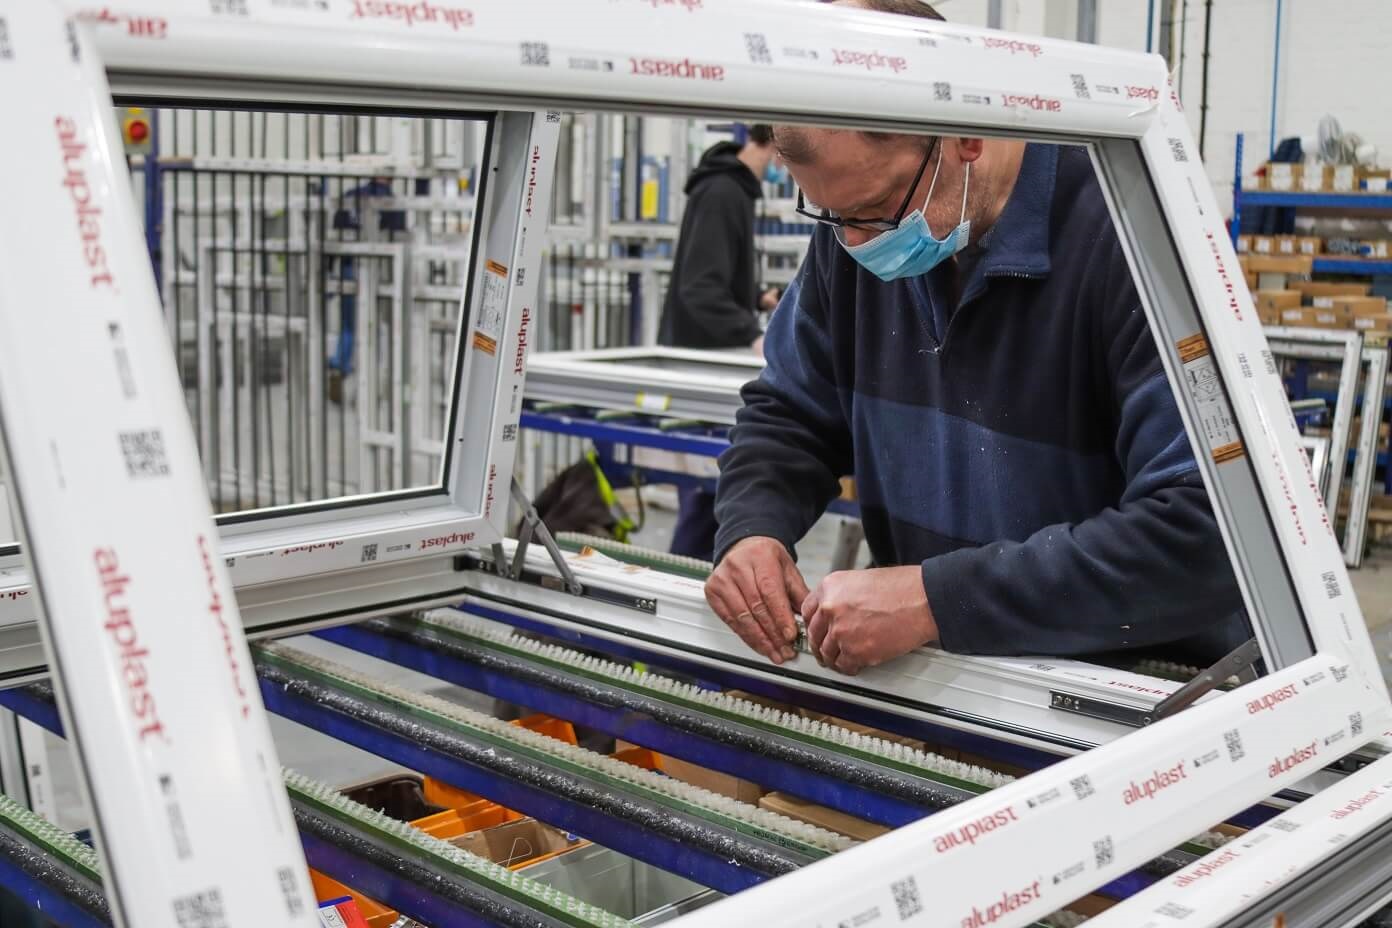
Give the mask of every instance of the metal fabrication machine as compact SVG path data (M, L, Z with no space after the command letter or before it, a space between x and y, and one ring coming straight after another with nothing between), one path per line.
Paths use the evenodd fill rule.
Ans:
M0 702L72 743L94 823L95 851L38 817L11 725L1 741L0 881L62 925L189 926L312 925L307 863L427 925L627 925L626 918L375 812L279 765L263 708L705 887L681 926L995 925L1095 923L1127 926L1354 925L1392 897L1392 761L1382 759L1390 704L1336 540L1183 114L1158 57L834 8L759 0L577 0L551 5L357 0L145 0L84 7L0 1L0 88L18 145L6 146L0 231L0 416L20 541L0 566ZM1253 642L1213 669L974 657L923 649L849 680L803 654L779 668L757 661L705 606L701 564L612 545L605 551L552 538L511 481L561 111L614 110L1032 139L1089 150L1202 472L1252 624ZM111 105L468 115L487 122L442 473L433 487L214 517L169 350ZM781 810L738 801L381 680L279 638L304 633L779 791L793 800ZM893 830L856 841L785 813L811 803ZM668 407L728 416L728 393L670 389ZM510 500L528 515L518 538L505 537ZM576 371L561 401L575 401L587 381Z

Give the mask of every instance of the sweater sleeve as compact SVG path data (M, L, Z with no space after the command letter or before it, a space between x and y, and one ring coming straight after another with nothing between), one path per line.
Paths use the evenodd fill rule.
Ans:
M719 177L705 186L687 207L692 217L683 232L683 260L678 286L678 303L685 317L684 330L703 332L703 344L737 347L751 345L762 333L752 307L737 299L735 282L741 258L741 249L751 248L753 231L749 213L749 197L731 181Z
M851 437L833 378L825 301L811 250L783 297L765 336L766 367L761 377L742 388L744 404L730 433L731 446L721 455L715 511L719 525L715 545L717 562L734 543L751 536L769 536L781 541L790 552L839 492L839 477L851 472Z
M1114 449L1126 487L1117 504L1075 524L1050 524L1021 542L1001 542L954 551L922 562L923 581L945 650L983 654L1075 654L1149 646L1207 632L1229 620L1243 604L1170 384L1160 364L1152 335L1118 245L1099 286L1086 288L1079 299L1099 305L1094 330L1102 367L1098 393L1111 397L1112 410L1099 403L1098 415L1111 415L1117 424Z

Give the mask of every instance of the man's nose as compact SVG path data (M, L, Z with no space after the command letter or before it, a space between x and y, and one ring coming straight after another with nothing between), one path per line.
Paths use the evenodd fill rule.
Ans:
M843 227L843 234L847 245L854 247L865 243L877 237L878 233L874 231L850 226Z

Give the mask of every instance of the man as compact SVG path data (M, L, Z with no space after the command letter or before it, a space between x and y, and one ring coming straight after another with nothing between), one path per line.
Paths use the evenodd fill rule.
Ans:
M927 644L965 653L1078 655L1164 645L1177 660L1215 660L1246 637L1238 591L1178 411L1087 154L1083 149L974 138L897 136L779 126L778 148L800 188L800 209L819 222L808 255L767 331L765 374L749 386L723 458L717 500L719 564L705 590L711 606L749 646L778 664L793 657L794 611L801 611L813 651L823 663L849 675ZM834 573L810 593L790 552L837 492L839 475L854 473L874 569ZM941 18L914 0L867 0L859 6Z
M771 311L777 304L777 291L757 295L754 241L754 201L762 195L761 180L779 181L771 126L754 125L745 143L721 142L705 152L685 185L687 198L658 340L665 345L704 349L751 348L762 351L762 330L756 314L756 307ZM715 536L714 495L697 487L681 491L679 517L670 552L711 561Z

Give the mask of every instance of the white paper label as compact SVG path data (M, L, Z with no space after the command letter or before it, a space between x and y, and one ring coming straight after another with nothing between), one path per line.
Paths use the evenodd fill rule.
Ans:
M482 281L479 315L475 327L474 346L490 355L495 355L506 317L508 288L508 269L498 262L487 260Z

